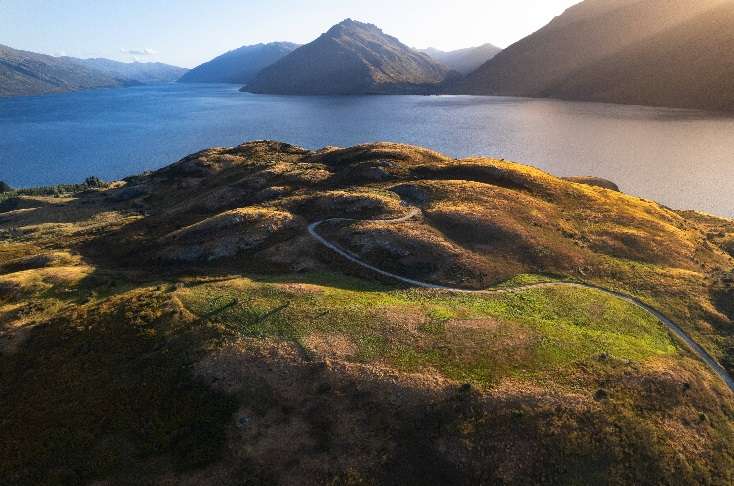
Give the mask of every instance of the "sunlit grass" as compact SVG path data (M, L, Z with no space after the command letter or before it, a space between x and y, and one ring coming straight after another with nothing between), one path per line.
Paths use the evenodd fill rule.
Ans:
M639 308L594 290L567 288L545 288L488 296L417 290L392 289L330 274L314 274L290 281L284 277L277 282L262 282L255 279L243 279L182 289L176 293L188 309L237 336L256 338L273 337L305 344L313 334L347 337L357 351L347 358L356 362L384 364L405 371L437 370L449 378L488 385L510 375L547 375L605 355L620 359L637 361L676 353L676 348L662 325Z

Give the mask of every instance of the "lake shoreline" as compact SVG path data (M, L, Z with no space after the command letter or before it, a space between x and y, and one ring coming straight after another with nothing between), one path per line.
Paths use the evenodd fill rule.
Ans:
M559 176L597 176L615 181L624 192L660 202L676 209L692 209L727 217L734 217L734 199L721 198L734 175L728 154L734 153L734 143L728 135L734 131L734 117L702 111L539 99L452 95L300 97L240 94L238 85L174 83L113 90L93 90L39 97L0 98L0 131L7 135L0 142L0 179L18 188L80 182L91 175L110 180L162 167L191 153L213 145L232 146L256 139L286 140L313 150L328 145L349 146L383 140L426 146L458 158L476 155L493 156L536 166ZM689 190L681 194L677 187L685 180Z

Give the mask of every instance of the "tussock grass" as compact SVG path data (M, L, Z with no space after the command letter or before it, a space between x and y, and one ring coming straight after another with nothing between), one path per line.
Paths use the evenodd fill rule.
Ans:
M0 402L0 412L4 418L3 436L0 440L0 474L6 484L84 484L96 479L115 478L128 482L144 481L170 468L185 470L206 465L220 457L224 444L224 429L236 405L232 398L215 392L193 378L190 367L211 337L205 329L189 326L175 317L175 310L168 297L150 288L138 288L101 301L69 306L75 296L69 295L57 305L55 314L37 323L21 345L9 353L0 353L0 390L4 397L12 393L13 399ZM49 308L34 309L32 318L43 319Z
M455 160L425 149L389 143L312 151L276 142L254 142L237 147L205 150L169 167L91 191L56 197L40 195L14 196L0 206L0 452L0 480L14 484L82 484L105 479L113 484L200 483L254 484L292 482L315 484L441 482L449 484L643 484L651 478L666 484L728 484L733 481L734 433L730 395L719 381L675 342L658 322L635 307L593 290L547 288L489 296L396 288L334 256L307 237L306 223L331 217L374 219L405 214L405 203L420 207L424 216L405 223L341 222L321 226L323 235L379 267L422 280L468 288L511 287L549 281L584 281L633 294L671 317L730 369L734 369L732 222L693 212L674 212L655 203L599 187L568 182L528 166L486 158Z

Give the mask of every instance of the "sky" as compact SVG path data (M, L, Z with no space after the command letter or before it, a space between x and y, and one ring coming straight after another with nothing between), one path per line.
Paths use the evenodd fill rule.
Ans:
M579 0L429 0L255 0L0 0L0 44L46 54L82 57L104 57L122 61L158 61L186 67L193 67L229 50L245 45L274 41L309 42L335 24L346 18L373 23L410 46L419 48L432 47L449 50L491 43L503 48L537 30Z

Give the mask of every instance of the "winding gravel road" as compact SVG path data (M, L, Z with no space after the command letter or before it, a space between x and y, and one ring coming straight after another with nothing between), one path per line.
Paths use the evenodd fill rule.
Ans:
M383 276L414 287L438 290L454 293L491 295L520 292L530 289L556 287L569 287L595 290L625 301L645 311L664 325L697 356L734 392L734 378L700 345L692 338L678 325L660 312L633 296L591 284L582 283L560 282L540 283L504 289L469 290L436 285L412 279L389 272L363 261L357 256L322 237L316 230L325 223L354 222L362 222L362 220L343 218L331 218L312 223L308 228L309 235L320 244L353 263L361 267ZM394 219L370 220L377 222L396 224L407 222L421 215L421 209L412 207L406 216Z

